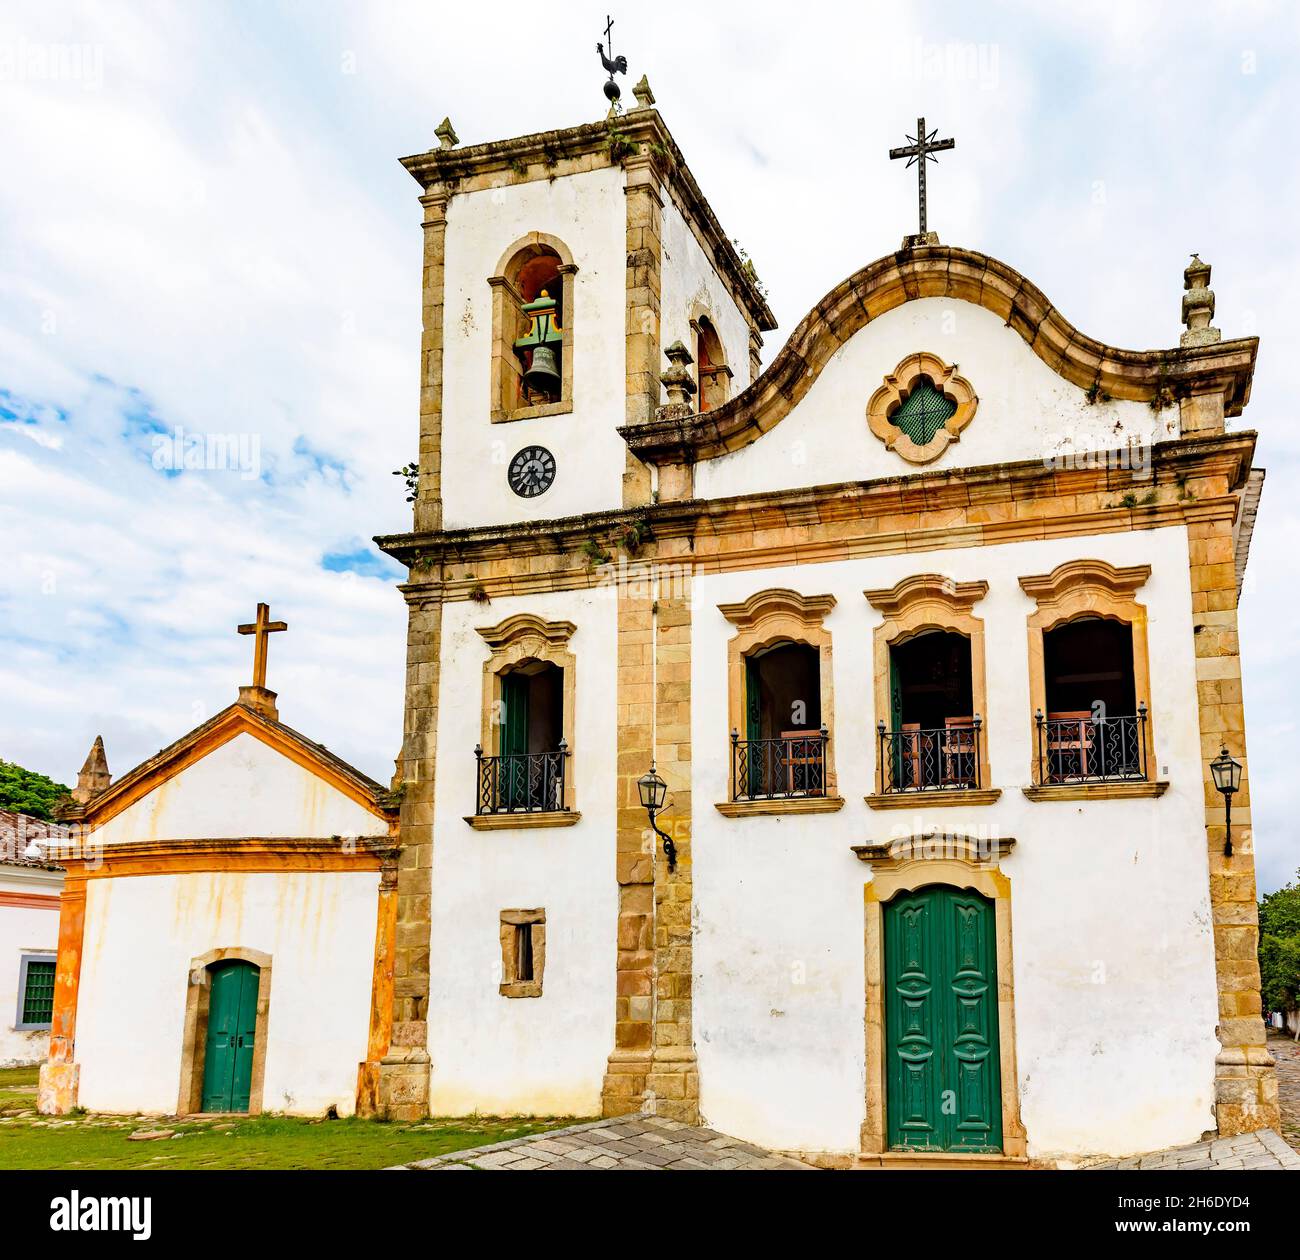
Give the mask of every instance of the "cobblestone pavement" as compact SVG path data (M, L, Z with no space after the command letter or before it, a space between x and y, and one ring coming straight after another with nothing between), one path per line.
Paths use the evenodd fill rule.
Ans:
M635 1115L585 1124L409 1163L397 1168L424 1170L482 1169L535 1170L635 1169L640 1170L809 1170L812 1166L704 1128L692 1127L662 1117Z
M1255 1169L1300 1171L1300 1157L1275 1131L1267 1130L1228 1138L1221 1138L1190 1145L1117 1160L1088 1165L1087 1170L1108 1169L1131 1170L1235 1170Z
M1295 1150L1300 1151L1300 1046L1288 1035L1270 1032L1268 1047L1276 1059L1278 1077L1282 1135Z

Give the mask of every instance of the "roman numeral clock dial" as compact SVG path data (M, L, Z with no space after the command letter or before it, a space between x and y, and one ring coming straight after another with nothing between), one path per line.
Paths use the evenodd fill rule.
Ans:
M508 470L508 484L516 495L526 498L536 497L550 488L554 481L556 472L556 461L550 451L540 446L527 446L519 451L511 460Z

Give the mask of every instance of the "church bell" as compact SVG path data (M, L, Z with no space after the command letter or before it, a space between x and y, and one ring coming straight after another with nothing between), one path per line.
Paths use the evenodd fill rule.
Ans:
M556 319L557 303L543 289L536 300L523 306L522 311L530 320L529 331L513 343L515 351L527 366L522 379L523 386L529 393L539 393L559 398L561 390L561 378L557 355L563 340L562 331Z
M554 349L546 345L539 345L533 350L531 364L523 377L523 384L529 391L560 395L561 379L557 366Z

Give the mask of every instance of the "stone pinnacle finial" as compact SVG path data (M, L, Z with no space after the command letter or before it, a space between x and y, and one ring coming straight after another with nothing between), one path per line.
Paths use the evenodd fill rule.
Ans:
M110 787L111 779L102 738L98 734L78 775L77 784L70 795L78 804L84 804Z
M693 414L694 410L689 398L697 392L697 385L688 367L694 360L690 352L679 339L663 351L670 365L659 377L668 395L668 403L656 409L658 418L676 418Z
M1180 345L1185 347L1212 344L1221 341L1221 331L1210 324L1215 310L1215 295L1209 287L1211 267L1194 254L1184 273L1185 292L1182 299L1182 321L1186 327L1180 338Z
M648 82L648 77L644 74L632 90L633 95L637 102L637 109L652 108L655 104L655 97Z
M439 140L441 148L447 150L454 148L459 144L459 140L448 115L435 130L435 137Z

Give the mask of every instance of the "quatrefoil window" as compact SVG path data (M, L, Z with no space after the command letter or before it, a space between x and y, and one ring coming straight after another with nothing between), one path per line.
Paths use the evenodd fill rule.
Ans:
M938 458L950 443L959 439L961 431L973 417L978 401L968 382L956 373L956 365L947 365L936 355L921 351L902 361L873 394L867 409L868 424L871 431L890 450L912 463L928 463Z

